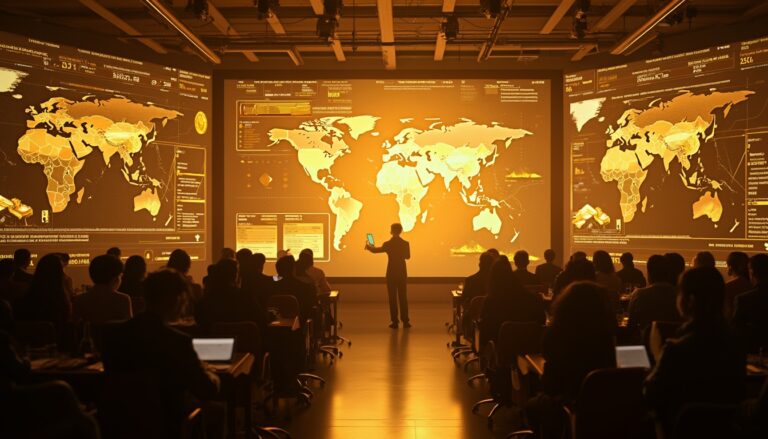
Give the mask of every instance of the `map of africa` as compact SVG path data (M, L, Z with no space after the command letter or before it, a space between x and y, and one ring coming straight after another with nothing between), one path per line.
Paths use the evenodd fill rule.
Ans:
M447 191L452 191L452 183L459 182L458 196L464 204L478 210L472 221L472 229L476 231L485 230L494 235L498 235L505 222L499 212L506 202L486 195L479 176L482 169L492 167L495 163L499 153L497 145L502 144L507 149L513 141L533 134L527 130L504 127L496 122L486 125L465 118L454 124L446 124L438 118L430 119L428 127L419 129L413 125L414 119L406 118L399 121L403 127L392 138L379 141L382 164L375 177L375 187L382 196L393 196L398 208L399 219L405 232L413 230L419 222L424 223L427 212L422 210L422 202L436 180L441 182ZM294 128L272 128L268 134L272 146L286 141L297 151L297 159L310 179L324 188L328 194L327 204L336 219L332 243L336 250L341 250L341 241L360 217L364 205L333 172L334 163L341 157L351 154L367 154L371 151L357 152L364 147L355 144L363 136L379 137L376 127L381 118L369 114L349 117L325 117L303 122Z
M702 195L691 206L691 219L707 217L714 223L720 221L724 207L718 194L724 183L709 177L700 157L702 145L714 138L718 125L718 120L727 118L733 106L746 101L755 92L746 91L701 93L683 92L666 101L656 99L645 109L628 108L606 131L605 151L600 162L600 175L605 182L614 182L620 194L619 204L622 217L625 223L633 221L639 208L644 213L649 203L649 195L641 196L641 190L653 163L660 161L668 175L671 171L670 166L674 161L679 164L679 181L686 189L698 191ZM606 98L599 98L571 103L570 112L578 131L599 115Z
M67 209L72 195L77 191L77 203L82 202L85 188L76 186L75 178L87 161L97 154L103 160L104 166L109 167L113 156L118 156L121 161L123 177L128 184L138 187L139 192L134 198L133 211L145 210L155 217L161 209L161 203L158 192L162 182L148 174L141 155L142 150L156 138L157 120L162 127L170 120L182 116L178 111L164 109L150 104L139 104L122 97L99 100L92 96L87 96L78 102L60 97L55 97L27 109L27 131L19 138L17 152L25 163L41 165L47 181L46 194L52 213L59 213Z

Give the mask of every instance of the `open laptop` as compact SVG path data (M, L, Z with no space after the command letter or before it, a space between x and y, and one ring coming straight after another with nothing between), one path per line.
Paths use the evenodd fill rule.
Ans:
M637 367L649 369L650 367L650 361L644 345L635 345L633 346L616 346L616 355L617 367L622 368L628 368Z
M210 362L226 362L231 361L233 353L234 343L234 338L193 338L193 347L197 354L200 360Z

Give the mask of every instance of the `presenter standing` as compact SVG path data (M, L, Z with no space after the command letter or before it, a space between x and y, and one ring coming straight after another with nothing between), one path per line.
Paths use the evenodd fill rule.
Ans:
M391 324L388 326L394 329L398 328L398 303L399 301L400 319L403 323L403 328L411 328L408 312L407 293L407 273L406 260L410 259L410 248L409 243L401 238L401 234L403 230L402 225L398 223L391 224L391 232L392 238L384 243L381 247L376 247L370 243L366 243L365 249L373 253L386 253L388 257L388 261L386 273L386 279L390 311Z

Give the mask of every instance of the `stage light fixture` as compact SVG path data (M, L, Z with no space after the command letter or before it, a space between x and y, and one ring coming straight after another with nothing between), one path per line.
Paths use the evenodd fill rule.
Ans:
M202 21L207 22L210 20L209 9L207 0L188 0L187 3L186 10L193 13L196 17Z
M316 32L319 37L330 42L336 37L336 32L339 26L339 24L343 7L343 0L324 0L323 4L324 11L323 15L318 17Z
M488 18L495 18L501 11L504 0L480 0L481 12Z
M441 31L446 39L450 40L458 37L460 31L458 18L454 15L446 15L441 25Z
M586 35L588 28L588 21L587 23L588 14L591 4L590 0L580 0L577 4L574 11L573 21L571 33L571 38L582 40Z
M258 15L259 19L263 19L268 17L280 7L279 0L254 0L254 4L257 8L259 14Z

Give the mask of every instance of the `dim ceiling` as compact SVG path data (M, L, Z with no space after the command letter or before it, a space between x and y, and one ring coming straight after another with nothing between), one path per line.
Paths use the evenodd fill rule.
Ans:
M625 55L649 44L657 44L667 36L748 21L768 13L768 1L760 0L500 0L342 0L290 0L34 0L3 0L0 6L6 20L28 20L126 40L157 53L184 52L225 67L251 63L268 63L287 59L296 65L364 59L388 69L397 69L397 59L443 60L460 58L465 63L480 63L500 58L534 61L540 59L575 61L601 53L611 53L651 24L665 8L680 3L664 20L658 21L619 55ZM153 3L169 13L159 12ZM340 14L332 11L341 5ZM320 19L326 26L317 26Z

